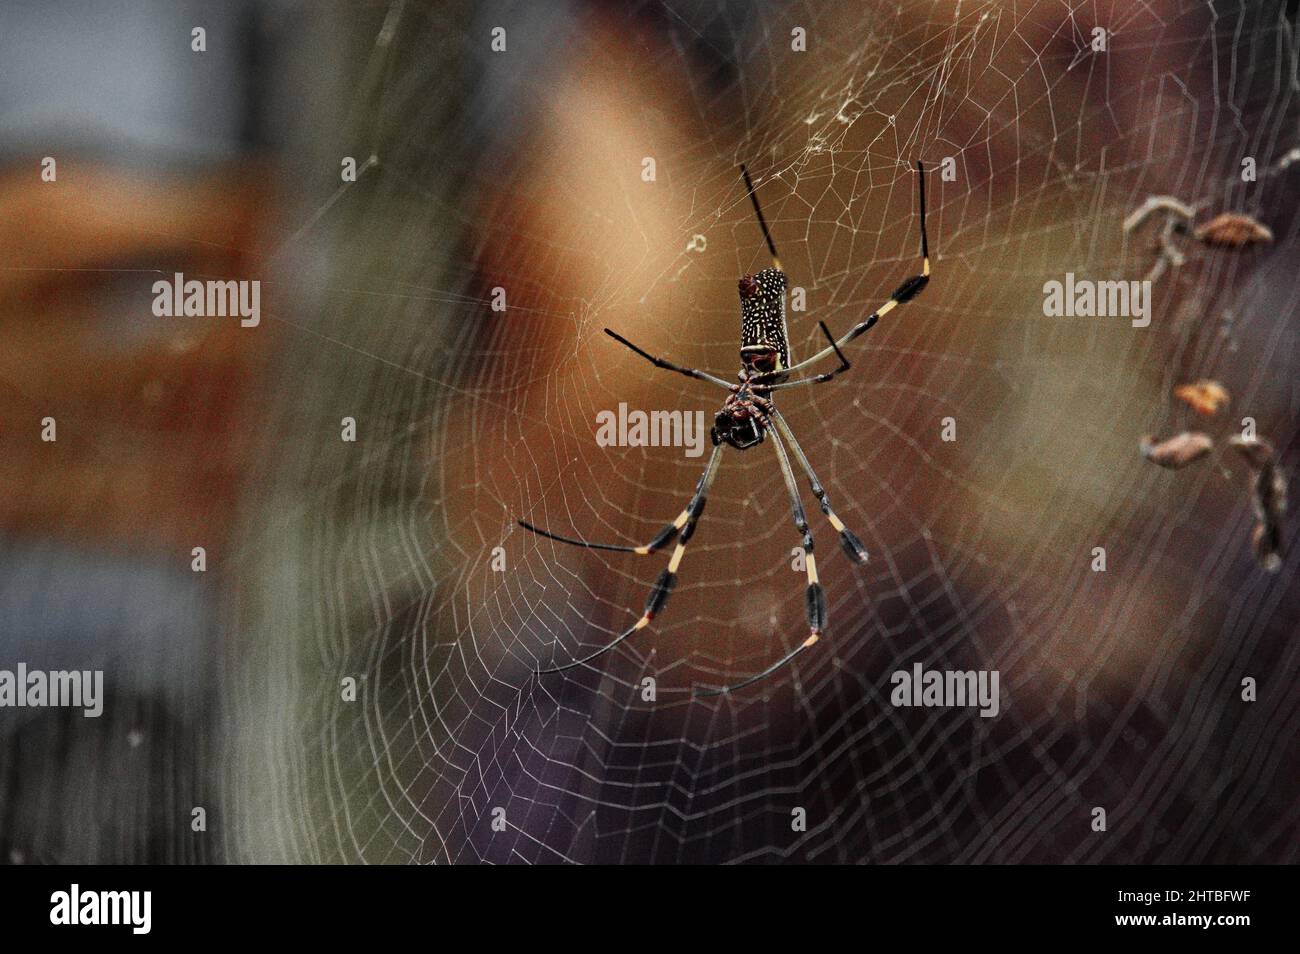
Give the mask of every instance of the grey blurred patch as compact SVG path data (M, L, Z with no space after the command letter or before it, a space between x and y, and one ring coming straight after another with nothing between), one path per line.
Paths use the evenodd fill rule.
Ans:
M174 561L131 553L96 552L56 542L0 543L0 665L8 667L23 661L31 669L103 669L106 691L156 695L175 711L183 711L191 706L207 682L205 646L209 640L214 601L203 574L192 572L183 554ZM0 708L0 732L11 730L34 710Z

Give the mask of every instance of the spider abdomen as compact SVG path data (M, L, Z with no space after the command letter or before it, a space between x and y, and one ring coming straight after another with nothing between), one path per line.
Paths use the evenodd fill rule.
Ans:
M787 279L783 272L775 268L768 268L739 280L738 289L741 305L741 359L744 366L758 373L782 370L790 366L790 362L784 294L787 286Z

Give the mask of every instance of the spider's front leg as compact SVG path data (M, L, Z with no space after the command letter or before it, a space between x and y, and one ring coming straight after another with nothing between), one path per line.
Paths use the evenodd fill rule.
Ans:
M802 370L838 352L839 348L851 342L874 326L879 319L897 307L911 301L925 289L930 280L931 268L926 219L926 200L924 170L923 163L917 161L920 233L922 264L921 272L908 278L898 286L887 301L837 340L832 339L832 345L779 373L788 374ZM800 384L829 379L819 375L813 378L785 382L785 384ZM755 386L771 376L769 372L756 377ZM775 391L779 386L773 385L771 389Z
M819 321L819 326L824 335L828 339L829 347L840 360L840 365L828 372L807 377L784 381L776 384L755 383L751 386L767 394L780 390L807 384L824 383L830 381L839 374L849 370L852 366L841 350L824 321ZM875 315L871 315L865 323L864 332L872 327L879 318Z

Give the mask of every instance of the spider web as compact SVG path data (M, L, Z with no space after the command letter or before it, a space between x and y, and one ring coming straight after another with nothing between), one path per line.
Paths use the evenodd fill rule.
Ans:
M1205 426L1227 435L1249 413L1289 463L1296 423L1295 149L1300 146L1295 22L1271 5L1209 3L797 3L445 10L394 2L349 25L363 52L339 147L364 161L358 181L322 194L290 244L313 317L277 316L289 343L280 455L268 471L248 550L240 666L225 696L237 757L227 808L247 820L232 850L259 860L391 862L1208 862L1295 861L1300 823L1295 558L1272 576L1253 563L1245 472L1227 456L1172 474L1140 459L1138 437ZM670 551L647 557L576 549L525 533L515 519L597 541L643 544L685 504L706 461L673 447L599 447L597 414L628 407L715 413L723 392L652 367L600 333L610 326L654 353L731 378L738 364L737 278L768 264L736 167L749 164L791 285L806 289L808 310L789 315L796 359L821 348L818 319L841 335L919 268L914 158L928 163L932 285L845 350L854 368L831 383L777 396L840 516L868 545L870 563L851 567L801 479L830 610L824 640L763 682L728 697L692 699L694 686L732 684L770 664L807 635L790 504L771 447L726 452L670 604L652 625L584 668L534 675L600 647L633 623ZM1150 234L1123 235L1123 217L1153 193L1258 216L1276 235L1262 252L1198 252L1157 282L1150 328L1121 319L1043 317L1043 282L1064 277L1139 279L1154 261ZM999 671L1002 710L893 707L890 676L919 662L928 669ZM1206 426L1170 398L1173 386L1205 376L1233 393L1225 421ZM358 442L337 442L334 421L356 417ZM489 50L495 25L507 28L507 53ZM1241 701L1244 677L1258 681L1259 701ZM1258 181L1242 182L1242 157L1256 159ZM339 698L344 678L359 680L356 702ZM1108 832L1090 828L1096 806L1107 809ZM807 52L792 51L792 28L806 29Z

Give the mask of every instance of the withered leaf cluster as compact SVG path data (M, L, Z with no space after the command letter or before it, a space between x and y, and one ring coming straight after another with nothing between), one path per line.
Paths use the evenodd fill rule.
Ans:
M1125 233L1133 233L1154 215L1161 216L1155 248L1157 258L1146 279L1155 282L1169 269L1182 267L1187 257L1179 246L1179 241L1188 236L1208 247L1226 249L1243 249L1249 246L1272 242L1273 234L1269 228L1251 216L1243 213L1225 212L1194 228L1193 223L1205 201L1190 205L1169 195L1152 195L1126 217L1122 227Z
M1250 470L1249 493L1256 520L1251 539L1252 550L1259 565L1268 572L1277 572L1281 567L1283 551L1281 524L1286 507L1287 483L1285 475L1276 464L1276 454L1270 442L1262 438L1235 435L1226 442L1234 448ZM1210 455L1216 445L1211 435L1199 431L1185 431L1160 441L1149 435L1142 438L1139 447L1144 458L1165 469L1179 470ZM1229 397L1227 390L1216 381L1202 380L1175 388L1174 395L1189 404L1196 412L1205 416L1214 416Z

